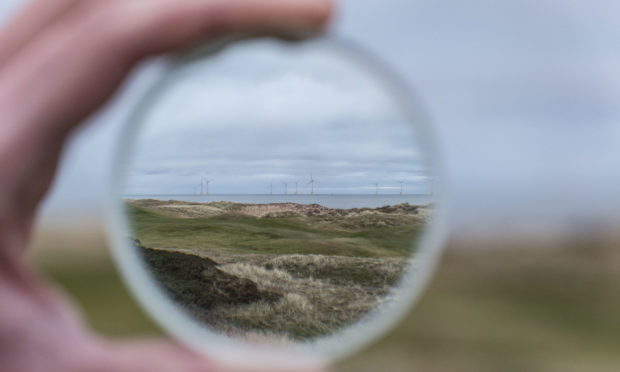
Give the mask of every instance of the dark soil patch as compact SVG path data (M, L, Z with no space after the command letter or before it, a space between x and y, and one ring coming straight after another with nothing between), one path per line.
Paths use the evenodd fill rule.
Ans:
M153 249L142 246L139 240L134 238L133 242L144 258L145 262L156 279L166 292L171 296L173 300L193 310L205 310L220 305L236 305L247 304L259 301L274 302L283 297L277 293L259 290L256 283L251 280L237 277L217 269L218 263L210 259L182 253Z

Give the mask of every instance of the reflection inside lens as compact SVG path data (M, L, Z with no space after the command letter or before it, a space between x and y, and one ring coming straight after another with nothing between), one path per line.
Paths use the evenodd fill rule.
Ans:
M421 238L431 218L435 197L434 177L414 122L381 80L342 55L264 41L231 48L207 59L195 59L179 67L151 97L136 120L137 134L131 141L129 156L125 159L122 197L129 226L129 247L136 250L159 288L187 315L218 333L250 341L284 344L319 340L367 320L400 297L396 288L419 248Z

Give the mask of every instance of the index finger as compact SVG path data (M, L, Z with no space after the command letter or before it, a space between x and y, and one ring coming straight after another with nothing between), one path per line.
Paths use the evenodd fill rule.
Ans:
M11 230L21 235L27 234L36 207L50 186L64 141L71 130L102 105L121 83L138 61L150 55L178 50L194 43L222 35L257 32L277 35L320 30L330 16L331 0L83 0L83 5L54 21L10 58L0 70L0 111L3 117L3 124L0 128L0 165L3 181L0 185L0 214L4 213L14 226ZM12 240L25 241L25 237L21 236Z
M28 3L3 27L0 33L0 68L4 65L6 61L14 55L40 32L55 22L77 3L81 3L81 0L36 0Z

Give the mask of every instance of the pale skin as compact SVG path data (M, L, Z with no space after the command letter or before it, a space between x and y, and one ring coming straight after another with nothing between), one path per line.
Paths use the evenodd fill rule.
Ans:
M39 277L26 261L25 254L38 206L53 181L60 153L70 132L105 103L136 64L148 57L176 51L220 36L238 33L265 34L288 38L317 33L323 28L331 13L331 0L34 0L0 32L0 233L0 370L17 372L128 371L226 371L234 367L218 365L215 357L208 360L168 341L144 340L113 342L93 333L66 299Z

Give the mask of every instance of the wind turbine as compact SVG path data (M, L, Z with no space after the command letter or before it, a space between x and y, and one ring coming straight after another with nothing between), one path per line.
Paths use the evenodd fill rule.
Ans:
M285 187L285 195L288 195L288 184L287 182L283 182L283 183Z
M273 195L273 183L271 183L270 186L270 195Z
M310 179L310 180L308 184L312 185L311 186L311 194L309 195L314 195L314 183L316 182L313 178L313 176L311 172Z
M376 194L374 195L378 195L379 186L379 182L376 182L372 184L375 185L376 189Z
M207 180L204 176L201 185L201 195L202 193L202 184L206 185L206 196L209 196L210 194L209 190L209 186L212 181L213 180Z
M300 181L296 181L294 182L295 184L295 194L293 195L298 195L298 182Z
M403 193L403 187L404 181L400 180L398 181L397 181L400 185L400 194L402 197Z

